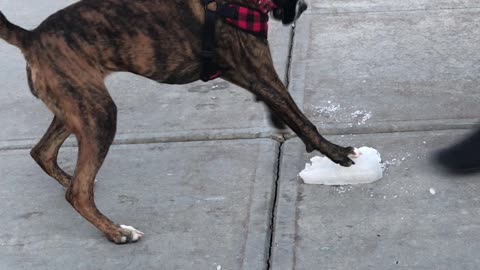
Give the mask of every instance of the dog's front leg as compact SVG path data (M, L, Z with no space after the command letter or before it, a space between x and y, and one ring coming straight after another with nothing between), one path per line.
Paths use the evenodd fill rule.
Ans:
M250 91L268 106L273 113L293 130L302 140L305 144L308 152L317 150L335 162L343 166L350 166L355 163L348 156L355 156L354 147L341 147L330 142L321 136L317 129L300 110L277 75L272 65L267 64L256 70L250 71L246 77L241 71L232 70L224 74L223 78Z

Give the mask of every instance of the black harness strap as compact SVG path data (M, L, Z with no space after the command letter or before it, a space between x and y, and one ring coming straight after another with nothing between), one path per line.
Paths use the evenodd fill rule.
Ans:
M214 63L213 59L215 55L215 28L217 15L218 3L214 0L204 0L205 18L202 49L200 54L202 61L202 71L200 76L201 80L205 82L216 78L220 76L221 72L217 65ZM209 9L212 8L213 10Z
M236 9L228 6L227 4L222 4L218 6L217 10L217 14L224 18L227 18L236 19L238 16Z
M214 61L216 44L215 37L215 32L216 20L218 16L226 18L236 18L238 15L235 9L233 9L224 4L219 3L219 1L215 0L204 0L205 20L203 38L202 49L200 53L201 58L202 62L202 69L200 79L205 82L212 80L218 77L222 74L222 70L219 67Z

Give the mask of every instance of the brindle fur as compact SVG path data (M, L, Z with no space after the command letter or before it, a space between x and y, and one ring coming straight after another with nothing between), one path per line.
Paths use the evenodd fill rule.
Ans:
M0 13L0 37L21 49L27 61L27 74L32 93L46 104L55 116L51 125L44 136L30 153L45 172L67 188L66 199L81 215L105 234L107 238L116 243L124 243L125 237L131 240L131 236L97 210L93 195L94 179L106 156L115 134L117 109L104 84L104 78L113 72L126 71L146 77L161 83L172 84L185 84L198 80L201 66L199 55L201 49L204 14L202 0L83 0L52 15L34 30L28 31L12 24ZM217 24L217 62L225 71L222 78L253 93L270 108L274 115L289 126L304 141L308 151L318 150L337 163L347 167L353 164L348 155L353 154L353 148L337 146L324 139L296 105L274 69L267 40L248 34L223 23L219 20ZM79 150L76 168L72 176L63 171L57 164L57 154L64 140L73 133L77 138ZM292 0L276 0L280 8L292 8ZM251 3L244 0L230 0L247 5Z

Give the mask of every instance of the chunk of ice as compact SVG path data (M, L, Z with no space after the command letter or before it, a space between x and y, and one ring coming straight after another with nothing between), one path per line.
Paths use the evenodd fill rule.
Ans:
M307 163L304 170L301 171L299 175L306 184L340 185L350 185L371 183L380 180L383 176L383 171L380 154L377 150L369 147L361 147L358 151L362 154L358 157L351 159L356 163L350 167L343 167L333 162L326 157L322 157L316 156L311 159L312 164Z

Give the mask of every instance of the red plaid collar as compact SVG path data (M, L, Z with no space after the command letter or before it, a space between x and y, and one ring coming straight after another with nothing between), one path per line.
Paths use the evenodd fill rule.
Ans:
M259 10L253 9L246 7L233 4L227 4L228 7L236 10L236 16L232 17L225 17L225 22L247 32L266 38L267 38L268 34L268 20L269 18L267 14Z
M278 7L270 0L247 0L254 4L255 8L244 6L240 4L228 3L224 4L227 8L235 10L235 16L225 16L224 18L227 23L247 32L266 38L267 38L268 34L268 13Z

